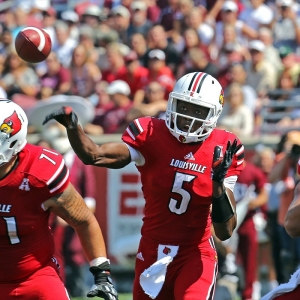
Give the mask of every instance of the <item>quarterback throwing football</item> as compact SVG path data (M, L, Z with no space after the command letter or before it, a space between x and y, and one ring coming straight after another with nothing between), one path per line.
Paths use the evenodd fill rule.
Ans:
M70 107L65 107L48 115L44 122L54 119L66 127L70 142L77 155L84 163L100 167L121 168L132 162L135 163L141 175L145 205L141 239L136 260L133 300L157 299L162 300L204 300L213 299L217 273L217 257L212 237L211 228L212 223L217 237L222 240L229 239L236 225L235 202L232 190L243 167L244 147L233 133L222 130L215 129L217 121L222 111L224 99L222 87L216 79L206 73L196 72L185 75L179 79L169 97L165 120L147 117L134 120L123 133L122 142L97 145L85 134L78 122L77 116Z

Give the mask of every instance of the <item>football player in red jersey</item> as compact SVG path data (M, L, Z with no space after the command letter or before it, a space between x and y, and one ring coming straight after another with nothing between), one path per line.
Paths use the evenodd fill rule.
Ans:
M59 276L59 267L55 258L53 237L48 222L50 211L63 219L74 228L79 236L83 248L91 266L90 270L95 278L95 283L88 294L88 297L99 297L108 300L117 300L118 296L111 282L109 261L106 256L106 249L101 230L97 221L93 214L87 207L81 197L69 181L69 171L65 164L62 156L57 152L27 143L26 138L28 121L25 113L18 105L8 99L0 99L0 106L0 254L0 298L7 300L13 299L28 300L40 299L51 300L66 300L70 298Z
M233 189L238 176L243 167L244 147L233 133L222 130L215 129L217 121L222 111L224 99L222 87L216 79L205 73L198 72L185 75L179 79L169 97L165 121L157 118L145 117L134 120L123 133L122 142L97 145L85 134L78 122L78 118L70 107L64 107L46 116L44 124L53 118L67 128L68 137L73 148L83 163L100 167L115 168L122 168L131 162L135 163L141 175L145 205L141 239L136 260L133 300L142 300L156 299L163 300L204 300L213 299L217 272L217 257L211 233L211 224L213 224L215 233L219 239L225 240L230 237L236 225L235 203Z

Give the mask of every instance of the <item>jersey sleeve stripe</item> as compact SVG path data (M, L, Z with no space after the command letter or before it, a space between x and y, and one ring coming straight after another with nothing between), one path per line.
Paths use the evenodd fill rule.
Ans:
M127 127L126 131L133 140L135 140L135 137L131 132L128 127Z
M63 168L65 164L64 160L63 159L59 167L52 177L48 180L47 185L50 185L52 181L56 178Z
M68 172L68 169L65 164L63 168L63 169L60 173L48 186L51 192L51 190L52 190L62 182L62 179L63 181L65 177Z
M134 122L137 126L139 130L140 134L141 133L144 131L138 119L137 118Z
M129 125L130 130L135 137L137 137L140 133L138 126L134 123L136 122L131 122Z
M243 151L244 153L244 147L242 144L242 146L236 153L236 155L238 155L242 153Z
M52 189L51 188L50 193L52 193L62 187L67 180L69 176L69 170L70 169L66 168L67 172L65 175L65 176L62 181L61 181L59 185L58 185Z
M237 165L241 165L244 161L244 159L240 161L237 161Z
M245 156L244 152L242 153L241 154L237 156L237 160L240 160L244 158Z

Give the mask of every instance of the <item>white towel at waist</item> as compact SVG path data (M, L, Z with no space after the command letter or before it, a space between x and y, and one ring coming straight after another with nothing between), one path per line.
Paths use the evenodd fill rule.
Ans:
M168 266L176 255L178 251L178 246L163 245L159 245L158 250L158 260L143 272L140 276L140 284L144 291L151 299L155 299L161 290L164 283L167 271Z

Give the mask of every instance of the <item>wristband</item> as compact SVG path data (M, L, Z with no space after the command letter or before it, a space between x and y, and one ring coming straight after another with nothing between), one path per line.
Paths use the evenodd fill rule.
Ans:
M223 223L227 221L234 216L235 213L233 207L229 198L225 190L219 197L212 197L212 208L211 217L213 222L216 223Z
M89 263L91 267L96 266L98 266L103 263L106 262L110 263L110 260L105 257L100 257L96 258L91 261L89 262L91 263Z

